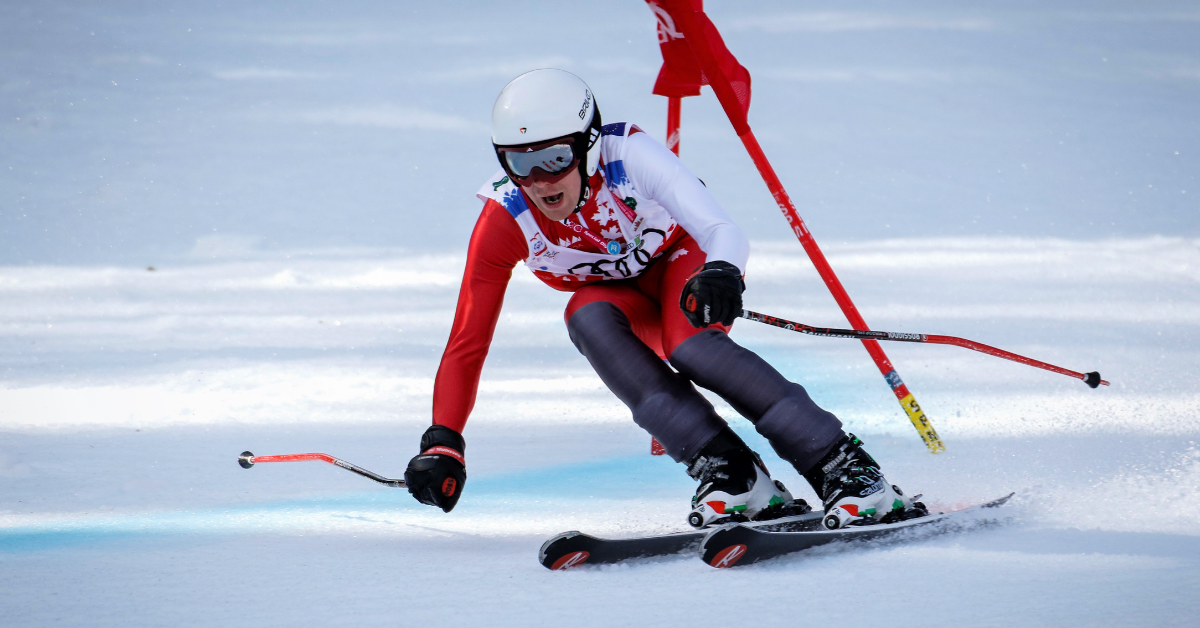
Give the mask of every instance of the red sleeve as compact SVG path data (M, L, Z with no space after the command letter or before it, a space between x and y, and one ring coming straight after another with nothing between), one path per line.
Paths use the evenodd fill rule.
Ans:
M520 227L504 207L493 200L487 200L474 228L469 245L466 265L458 299L452 330L435 379L433 402L433 423L451 428L461 433L474 406L481 372L501 309L506 288L513 268L527 256L527 247Z

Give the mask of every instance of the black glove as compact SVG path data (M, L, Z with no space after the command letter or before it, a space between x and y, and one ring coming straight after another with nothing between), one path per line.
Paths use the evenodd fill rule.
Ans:
M435 425L427 430L422 437L420 447L421 453L410 460L404 475L408 490L419 502L441 508L446 512L450 512L460 498L466 478L464 458L465 441L459 433L447 427Z
M742 304L741 295L745 288L740 269L726 261L709 261L686 282L680 297L680 306L688 320L694 327L701 328L714 323L729 325L742 313Z

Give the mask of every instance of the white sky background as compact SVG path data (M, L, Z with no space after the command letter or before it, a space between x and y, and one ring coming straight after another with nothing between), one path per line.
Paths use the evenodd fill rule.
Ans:
M491 103L505 81L530 68L555 65L578 73L593 85L606 120L629 120L662 137L666 99L649 94L660 63L650 13L640 1L518 3L289 3L286 11L261 3L5 3L0 13L0 263L176 264L214 235L262 249L362 246L440 251L462 247L479 207L472 191L496 169L487 134ZM823 242L900 237L1003 235L1092 239L1160 234L1197 236L1200 131L1193 111L1200 96L1200 12L1190 2L922 3L755 3L754 9L712 1L707 9L755 81L751 123L806 220ZM755 239L787 239L774 205L711 94L684 101L683 156Z

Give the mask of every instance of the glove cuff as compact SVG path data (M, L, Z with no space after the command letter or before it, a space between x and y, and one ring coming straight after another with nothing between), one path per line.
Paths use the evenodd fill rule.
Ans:
M419 455L423 456L428 455L444 455L452 458L465 467L465 461L463 455L459 452L449 447L443 446L435 446L422 451Z
M707 270L718 270L730 272L736 276L741 277L742 273L740 269L731 263L723 260L713 260L705 263L701 268L701 272Z
M440 425L434 425L426 430L421 439L420 446L422 453L439 453L452 456L461 462L465 451L465 441L461 434L450 428ZM453 450L454 454L442 451L430 452L428 451L435 448L444 448Z

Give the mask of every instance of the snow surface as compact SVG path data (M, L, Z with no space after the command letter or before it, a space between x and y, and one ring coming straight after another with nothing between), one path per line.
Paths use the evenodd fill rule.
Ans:
M16 3L0 6L0 305L0 626L356 623L363 625L679 625L740 618L759 626L859 622L922 626L1194 625L1200 613L1200 389L1194 374L1200 339L1200 225L1195 198L1200 15L1192 3L866 3L857 5L708 2L710 13L756 81L751 123L865 318L877 329L959 335L1112 380L1104 389L957 348L890 343L884 347L949 447L943 455L927 453L858 342L808 337L741 320L732 335L798 381L863 439L895 483L947 509L1015 492L1007 527L901 545L837 548L735 570L714 570L687 556L552 574L535 561L542 540L565 529L620 536L681 529L693 486L677 464L648 454L648 440L569 343L560 315L566 299L517 269L467 434L469 478L462 504L449 516L321 462L237 467L236 455L323 451L392 477L399 476L428 420L432 380L449 328L479 181L493 172L485 126L493 95L516 72L552 64L585 74L610 119L631 119L661 137L664 102L648 93L659 63L648 9L634 0L620 3L354 4ZM753 237L746 306L812 324L843 326L844 320L777 213L710 95L685 101L683 155ZM812 500L812 492L727 405L717 406L793 491ZM579 23L600 7L594 54L536 36Z

